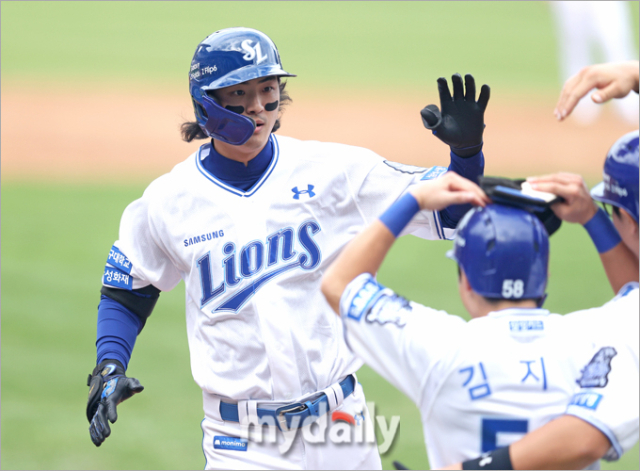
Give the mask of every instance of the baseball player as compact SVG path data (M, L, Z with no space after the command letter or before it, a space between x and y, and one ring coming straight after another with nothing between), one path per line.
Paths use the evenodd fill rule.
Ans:
M366 149L332 143L299 140L272 134L280 125L281 103L288 101L281 78L294 76L284 70L275 44L263 33L249 28L229 28L212 33L197 46L189 71L189 88L197 121L183 124L183 139L211 138L192 155L149 185L142 196L127 207L121 221L119 236L108 255L98 313L97 364L88 381L90 388L87 412L92 440L97 447L109 436L118 403L143 390L139 382L125 374L137 338L162 291L172 290L181 280L185 280L187 329L193 377L202 389L205 417L202 423L206 468L381 468L376 445L342 446L331 443L305 443L299 432L324 411L339 411L359 419L354 428L370 422L363 392L354 374L362 364L344 344L342 327L319 291L321 275L349 239L385 208L419 182L435 178L448 171L445 167L419 168L391 162ZM424 122L452 149L450 169L475 180L483 172L484 160L482 153L483 114L489 98L489 88L484 86L476 102L474 77L466 76L466 94L459 74L453 77L453 97L445 79L438 79L442 109L432 106L423 115ZM422 211L405 231L429 239L446 239L468 207L463 204L444 211ZM245 431L257 420L276 432L276 443L255 439Z
M564 415L528 435L506 449L493 452L508 455L514 469L579 469L598 459L616 460L638 441L639 431L638 399L639 369L638 261L639 151L638 130L624 135L610 148L605 161L602 182L591 191L593 198L613 208L612 214L613 224L602 210L596 208L580 176L567 174L558 174L531 180L539 190L563 196L564 201L553 205L554 212L565 221L573 222L588 221L585 225L599 252L612 286L621 285L616 297L602 308L575 313L568 315L578 318L583 329L599 332L600 348L613 347L616 353L615 367L602 383L597 383L592 379L578 382L578 387ZM488 455L450 469L496 469L479 465ZM590 362L583 368L585 372L594 369ZM592 332L587 332L586 337L593 337Z
M472 458L508 444L521 434L534 430L564 412L574 391L575 381L588 376L581 368L588 363L604 375L614 367L610 350L593 351L595 332L575 333L583 331L580 318L551 314L541 307L545 297L548 263L548 234L538 218L519 208L493 204L482 207L486 202L475 186L452 173L442 178L411 189L348 245L324 275L322 289L329 303L344 321L347 343L358 356L415 402L421 412L430 465L435 468ZM395 239L418 211L426 209L437 210L453 202L458 193L481 207L469 211L459 225L453 249L447 254L459 264L458 290L464 306L472 317L471 321L406 300L377 282L374 276ZM509 469L508 453L490 456L497 469ZM630 309L628 304L620 303L602 310Z

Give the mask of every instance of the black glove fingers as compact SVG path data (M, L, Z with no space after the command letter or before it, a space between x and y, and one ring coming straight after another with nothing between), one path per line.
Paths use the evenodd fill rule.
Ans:
M428 129L432 129L436 127L440 124L441 119L441 115L440 111L436 105L431 104L426 107L422 109L420 113L423 121L423 125Z
M487 106L490 96L490 87L486 84L481 87L481 90L479 98L477 103L481 110L484 112Z
M95 425L92 423L89 428L90 434L91 439L95 446L99 447L104 440L104 438L101 433L99 433L96 429Z
M117 406L116 399L114 396L114 398L106 401L107 416L108 420L112 423L115 423L117 420Z
M447 81L443 76L437 79L439 95L440 96L441 108L443 111L448 102L452 101L452 99L448 85Z
M129 378L129 387L132 391L131 395L136 394L141 392L145 389L144 388L136 378Z
M100 446L105 439L109 436L111 432L110 427L107 420L107 414L104 402L101 402L98 407L98 409L92 420L90 428L91 439L96 446Z
M475 85L475 81L472 75L466 73L465 78L465 87L466 91L465 96L465 100L468 101L475 102L476 89Z
M462 78L460 74L457 73L452 76L453 92L453 101L463 100L464 96Z

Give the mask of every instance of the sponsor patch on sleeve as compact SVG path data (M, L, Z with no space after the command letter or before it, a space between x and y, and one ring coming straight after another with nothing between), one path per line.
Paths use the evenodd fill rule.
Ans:
M117 269L107 265L104 272L103 277L103 284L114 287L123 289L132 290L133 280L132 276Z
M372 278L366 281L362 286L352 297L348 309L346 313L348 317L360 322L363 315L366 311L373 300L384 287L380 285Z
M132 267L130 260L115 246L112 246L107 260L107 264L111 265L116 268L120 271L130 275Z
M228 450L237 451L247 451L248 441L247 439L225 436L214 436L213 443L214 449Z
M597 407L602 398L602 395L594 392L581 392L574 395L571 399L569 405L574 405L592 410L596 410Z
M437 166L430 168L421 178L420 180L431 180L440 177L440 176L448 171L448 167Z

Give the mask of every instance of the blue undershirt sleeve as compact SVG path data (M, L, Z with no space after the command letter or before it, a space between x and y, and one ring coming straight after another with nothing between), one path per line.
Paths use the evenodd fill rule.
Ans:
M97 364L106 359L119 360L126 369L130 360L137 336L140 332L142 328L142 322L135 314L118 302L102 294L98 309L97 332L96 348L97 346Z
M470 180L477 184L478 182L478 177L484 174L484 156L481 150L477 154L467 158L460 157L454 153L450 151L451 161L448 170L453 171L461 176ZM454 229L462 218L472 207L469 203L462 205L454 205L439 211L440 216L443 227L447 228Z

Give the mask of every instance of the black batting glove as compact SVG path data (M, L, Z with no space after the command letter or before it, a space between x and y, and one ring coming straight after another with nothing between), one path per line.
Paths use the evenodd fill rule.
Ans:
M441 110L435 105L431 104L422 109L420 113L425 127L433 131L433 134L450 147L452 152L461 157L466 158L477 154L482 148L482 137L484 129L484 113L490 97L490 87L483 84L478 101L474 100L476 91L474 77L469 74L465 75L465 81L466 93L464 93L461 75L456 73L452 76L453 92L453 97L451 96L446 78L442 77L437 80L440 98Z
M94 368L93 372L88 377L87 384L90 388L86 411L87 418L91 425L89 429L92 442L99 447L111 433L109 422L115 423L117 419L116 406L136 393L142 392L144 388L137 379L126 377L123 365L118 360L105 360Z

